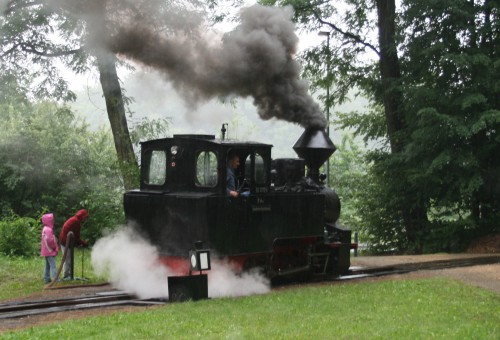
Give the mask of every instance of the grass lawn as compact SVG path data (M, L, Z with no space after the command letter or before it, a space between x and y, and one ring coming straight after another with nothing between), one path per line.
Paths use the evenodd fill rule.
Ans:
M31 258L27 258L7 257L0 254L0 300L15 298L28 295L32 293L39 292L44 290L43 275L45 260L42 256L35 256ZM74 256L74 276L77 278L82 276L82 258L83 260L83 276L89 280L88 283L103 282L103 279L95 276L91 270L90 255L90 251L76 248ZM62 251L56 258L57 269L59 267L62 256ZM61 282L60 284L74 284L74 282Z
M500 294L473 287L448 279L434 279L382 281L365 283L328 285L293 289L277 290L265 295L236 298L222 298L178 304L168 304L163 307L140 312L119 312L108 315L64 322L15 332L0 333L0 339L43 339L56 338L79 339L188 339L196 338L211 339L393 339L500 339Z

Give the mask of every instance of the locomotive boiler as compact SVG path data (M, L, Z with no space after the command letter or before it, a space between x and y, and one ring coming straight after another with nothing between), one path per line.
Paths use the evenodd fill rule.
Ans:
M212 249L212 256L225 258L241 271L259 267L272 279L276 278L347 273L350 265L350 250L357 245L351 242L351 232L337 226L336 222L340 213L340 201L335 192L323 183L325 176L319 173L319 168L336 149L324 131L319 129L306 129L293 147L300 158L271 159L271 145L255 142L247 142L218 138L213 135L199 135L179 134L172 137L141 142L141 160L140 189L127 192L124 196L124 208L127 220L133 223L159 249L163 262L174 271L182 275L189 272L188 252L196 241L202 241L204 247ZM240 195L233 198L226 194L228 155L238 154L240 165L235 171Z

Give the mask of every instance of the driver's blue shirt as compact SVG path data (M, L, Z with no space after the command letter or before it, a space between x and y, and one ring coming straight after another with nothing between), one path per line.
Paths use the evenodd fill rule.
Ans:
M228 196L230 195L230 191L237 191L236 184L236 177L233 169L229 167L227 169L227 187L226 192Z

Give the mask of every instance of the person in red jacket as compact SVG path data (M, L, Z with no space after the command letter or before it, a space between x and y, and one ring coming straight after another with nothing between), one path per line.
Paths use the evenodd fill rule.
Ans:
M73 259L71 246L66 249L66 245L67 237L69 232L73 232L74 236L74 246L78 246L80 245L86 247L87 245L87 241L81 239L80 234L81 228L84 222L88 217L89 215L86 209L81 209L73 216L68 219L64 224L60 234L59 239L61 243L61 248L64 254L67 250L67 253L64 264L64 279L71 279L72 257Z

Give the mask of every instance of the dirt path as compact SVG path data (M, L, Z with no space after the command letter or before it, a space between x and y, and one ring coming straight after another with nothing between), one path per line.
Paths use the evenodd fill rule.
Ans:
M432 270L422 270L402 275L390 276L394 279L401 278L432 277L436 276L452 278L474 286L479 287L500 293L500 263L474 266L448 269ZM359 257L351 259L351 266L371 268L395 265L409 263L415 263L461 259L469 259L478 257L493 256L497 257L500 254L432 254L434 255L394 256L375 256Z

